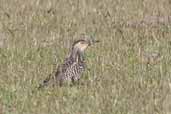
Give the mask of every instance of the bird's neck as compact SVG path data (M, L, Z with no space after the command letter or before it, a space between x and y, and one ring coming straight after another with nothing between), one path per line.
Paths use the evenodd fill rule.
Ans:
M81 61L83 54L84 53L78 50L80 49L74 48L73 48L70 55L70 58L75 61Z

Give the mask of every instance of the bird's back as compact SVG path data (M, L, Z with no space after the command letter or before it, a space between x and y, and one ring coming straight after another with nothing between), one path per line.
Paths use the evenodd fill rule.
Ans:
M71 83L71 81L74 82L72 81L76 81L80 79L81 75L85 68L85 62L83 61L75 61L70 58L67 58L64 63L63 65L62 63L62 65L58 67L58 73L57 71L55 75L56 79L56 82L57 80L60 84L61 86L62 84L68 82L66 83Z
M42 88L49 85L53 85L51 86L57 85L61 86L65 84L69 84L69 85L74 82L79 80L83 71L85 70L85 67L86 65L84 61L77 60L77 61L71 58L67 58L66 60L65 58L64 64L58 66L58 68L45 79L42 84L39 85L38 89Z

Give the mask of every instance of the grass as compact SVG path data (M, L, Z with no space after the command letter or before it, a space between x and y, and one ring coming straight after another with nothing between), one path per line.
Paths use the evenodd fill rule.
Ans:
M0 114L77 114L170 114L171 90L169 84L171 84L171 38L171 28L170 23L161 24L157 22L156 26L151 25L143 26L138 25L144 17L153 16L158 16L163 17L171 15L170 4L170 0L138 0L129 0L125 1L117 0L93 0L95 1L87 0L47 0L0 0ZM85 84L72 87L52 88L50 87L36 92L36 88L48 74L52 72L54 68L54 64L61 64L66 56L73 41L78 38L83 33L91 35L102 42L97 45L89 48L86 52L87 67L90 69L83 74L81 81ZM149 64L141 63L138 54L138 48L142 45L144 50L152 52L157 51L163 56L162 60L156 64ZM126 23L134 23L136 26L129 25Z

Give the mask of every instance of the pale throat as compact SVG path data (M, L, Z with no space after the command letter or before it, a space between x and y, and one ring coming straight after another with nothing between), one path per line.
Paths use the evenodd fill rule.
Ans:
M71 55L74 60L80 59L83 60L84 56L83 58L84 54L84 50L88 47L88 44L76 44L73 49Z
M88 44L78 44L74 46L76 47L75 48L80 51L83 52L88 46Z

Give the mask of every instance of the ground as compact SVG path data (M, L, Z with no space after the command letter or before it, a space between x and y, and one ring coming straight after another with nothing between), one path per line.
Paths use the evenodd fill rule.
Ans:
M171 46L171 2L168 0L94 0L0 0L0 114L171 114L171 103ZM49 87L38 91L37 87L55 68L54 66L61 64L67 55L74 40L78 39L82 33L88 34L101 41L100 43L89 48L86 52L87 69L80 81L84 84L79 84L72 87ZM142 62L138 52L140 47L146 52L151 53L156 52L160 53L161 59L154 64L150 63Z

